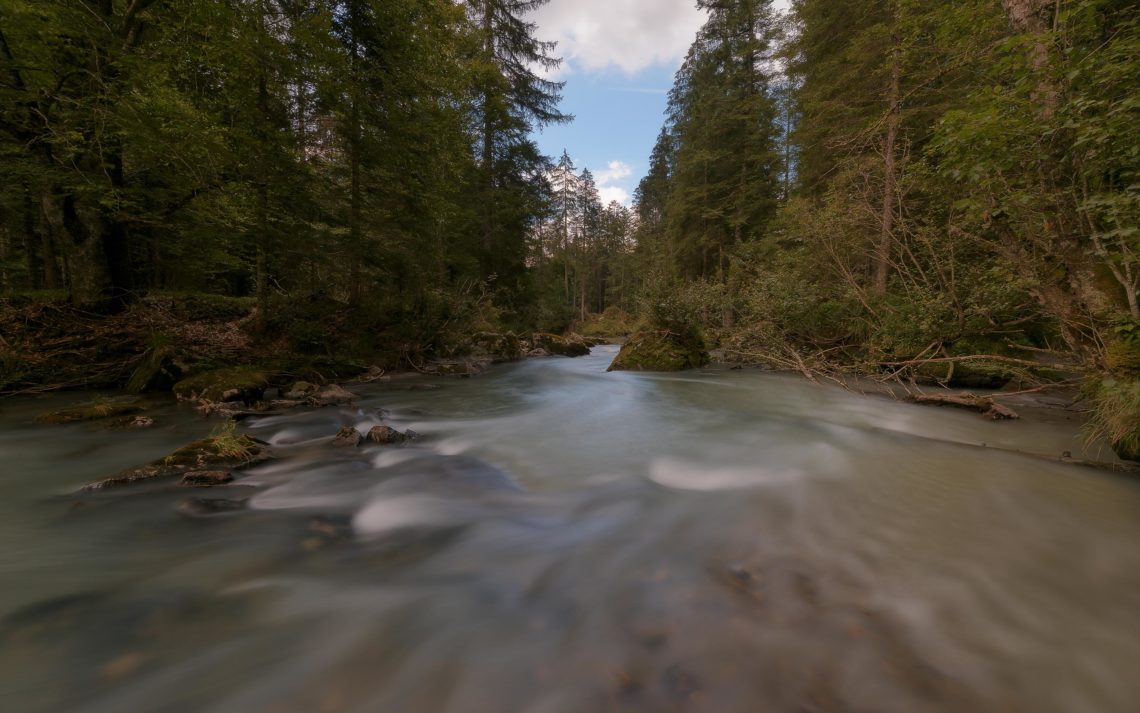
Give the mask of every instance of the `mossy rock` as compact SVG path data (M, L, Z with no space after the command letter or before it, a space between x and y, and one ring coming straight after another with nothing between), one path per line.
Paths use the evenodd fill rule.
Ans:
M233 367L203 373L183 380L174 385L173 391L179 399L203 399L216 402L237 401L252 403L261 399L269 382L267 374L252 367Z
M263 444L245 435L236 435L230 430L187 444L165 457L144 465L130 468L108 478L90 483L83 487L83 491L105 490L165 478L182 477L189 473L205 471L239 470L269 459L268 450Z
M47 425L55 425L93 421L134 415L144 410L137 399L129 397L101 400L95 400L56 411L42 413L35 418L35 423Z
M476 355L485 356L491 359L493 363L498 363L514 361L521 359L523 355L521 341L516 335L508 333L482 332L472 336L472 353Z
M161 460L162 465L173 466L193 466L200 469L205 467L228 463L245 464L260 458L264 452L263 446L247 435L235 435L227 433L198 440L180 448Z
M127 385L127 390L133 393L151 392L156 391L168 392L184 377L185 367L176 359L174 348L168 344L148 350L138 366L133 373Z
M709 356L701 344L671 331L642 331L632 336L623 346L608 370L647 371L680 371L704 366L709 363Z

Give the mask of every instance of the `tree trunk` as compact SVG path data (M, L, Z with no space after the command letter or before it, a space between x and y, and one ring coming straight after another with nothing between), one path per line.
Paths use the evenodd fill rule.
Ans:
M483 95L482 157L481 155L484 187L483 214L483 246L488 260L488 269L492 271L495 264L494 246L494 126L490 108L491 98L490 86ZM489 71L496 71L494 28L494 7L493 0L483 0L483 10L482 27L485 58L488 63Z
M361 250L361 219L362 201L361 178L361 145L362 141L360 121L360 83L359 68L360 62L358 46L359 42L359 0L353 0L350 4L350 23L351 45L350 53L351 81L349 142L350 176L350 209L349 222L350 250ZM360 260L352 259L351 264L352 294L355 299L360 296L361 285Z
M44 269L41 268L40 255L36 241L37 223L36 215L37 210L30 186L25 181L23 195L23 245L25 265L27 273L27 285L33 289L44 287L45 278ZM51 289L55 289L54 278L53 274L53 285Z
M890 71L887 90L887 129L883 147L884 163L884 184L881 213L881 226L875 259L873 292L879 296L886 296L890 270L894 223L894 216L897 187L896 164L896 149L900 120L900 109L899 104L901 73L900 39L895 33L892 37L892 48L890 58Z
M1028 52L1032 68L1038 76L1038 84L1036 96L1041 105L1040 111L1043 118L1051 119L1055 114L1059 97L1057 86L1049 75L1050 63L1048 41L1045 36L1051 28L1050 13L1059 3L1055 0L1002 0L1002 4L1013 28L1016 33L1033 35L1037 38Z

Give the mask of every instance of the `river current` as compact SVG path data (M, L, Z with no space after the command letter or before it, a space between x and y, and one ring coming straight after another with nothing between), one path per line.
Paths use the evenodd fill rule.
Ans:
M156 403L152 430L119 434L95 425L34 427L33 414L76 399L74 395L0 402L0 699L3 710L21 713L316 713L873 712L1132 713L1140 703L1140 481L1035 457L1083 450L1074 421L988 422L971 413L914 406L760 371L711 369L681 374L606 373L616 348L599 346L589 357L540 359L500 366L475 379L410 379L353 387L362 397L353 407L308 409L246 421L240 429L273 445L280 458L245 472L234 485L197 492L165 483L77 497L82 483L161 456L217 426L183 405ZM367 429L382 422L422 434L412 445L333 449L328 442L342 425ZM178 503L198 496L248 501L248 509L209 517L188 517Z

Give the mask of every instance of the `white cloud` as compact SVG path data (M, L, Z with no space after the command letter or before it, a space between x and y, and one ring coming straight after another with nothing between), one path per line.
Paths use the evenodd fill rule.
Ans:
M532 19L539 24L540 38L559 41L557 52L570 64L559 74L566 75L572 66L590 72L612 66L631 74L655 64L678 64L694 38L705 17L705 12L696 9L694 0L553 0L534 12Z
M623 205L629 206L631 197L628 191L624 188L617 186L601 186L597 189L600 201L603 206L608 205L614 200Z
M555 75L564 77L579 69L589 72L615 67L631 75L655 64L678 66L706 18L706 13L696 8L695 0L552 0L535 11L531 17L538 25L541 39L558 41L557 53L566 60ZM790 0L775 0L773 7L779 10L787 9Z
M619 160L614 160L609 162L606 169L595 172L595 181L598 186L605 186L614 182L630 177L634 171L629 164Z

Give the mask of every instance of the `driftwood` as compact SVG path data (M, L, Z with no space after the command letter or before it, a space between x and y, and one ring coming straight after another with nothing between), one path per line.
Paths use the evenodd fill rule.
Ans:
M968 393L961 394L918 394L908 397L911 402L925 405L948 406L973 410L979 412L986 418L992 420L1014 420L1019 418L1018 414L1011 409L995 402L992 398Z

